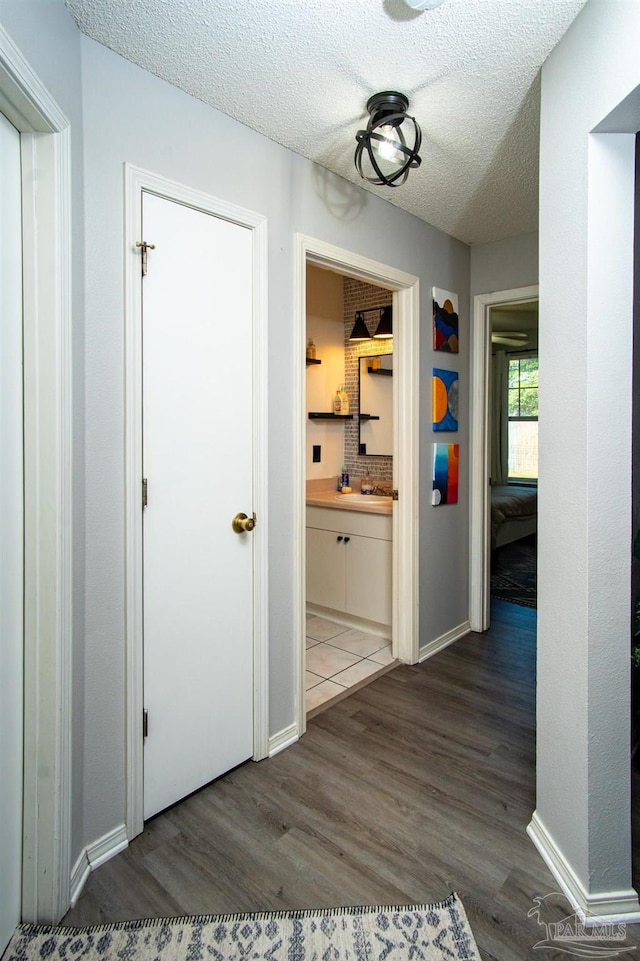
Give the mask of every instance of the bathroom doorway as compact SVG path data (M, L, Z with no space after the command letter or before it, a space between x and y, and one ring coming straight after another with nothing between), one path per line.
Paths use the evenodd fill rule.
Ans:
M297 365L296 413L300 455L297 466L296 542L298 554L298 602L296 606L298 690L297 735L303 734L306 726L306 659L307 613L316 618L311 647L326 644L354 657L343 669L356 668L348 677L377 669L362 663L381 650L379 668L384 671L392 661L415 663L418 653L417 571L418 537L414 520L417 515L418 340L419 281L416 277L315 240L299 236L297 266L298 296L295 338ZM324 542L335 549L354 548L350 562L344 549L337 564L325 558L323 571L334 581L327 588L344 591L344 576L349 564L363 575L355 589L366 606L372 597L379 603L381 592L371 585L386 567L389 574L389 623L384 630L385 615L378 607L369 618L357 599L347 606L356 611L353 621L343 617L333 629L326 614L334 607L330 597L308 597L307 573L308 537L315 547ZM377 356L381 365L392 362L393 375L376 375L391 383L393 448L390 454L370 455L359 453L370 441L361 437L359 404L360 354ZM331 499L338 497L338 473L352 464L356 474L347 497L361 497L361 485L367 471L381 510L353 511L340 504L330 512L337 530L322 530L317 517L310 517L315 527L307 529L307 488L317 481L325 484L324 494ZM357 349L347 358L350 324L359 310L372 310L363 316L369 333L376 332L385 307L392 307L393 347ZM308 304L312 309L319 279L325 282L334 319L333 344L325 317L322 336L307 327ZM309 418L309 414L334 414L333 401L338 388L346 385L350 417ZM323 367L321 350L329 346L328 376L309 382ZM314 343L316 356L305 364L309 337L319 337L322 343ZM356 650L350 651L334 638L353 632L345 641ZM307 426L313 419L315 429L324 418L328 422L313 435ZM386 523L387 532L370 531L368 525ZM322 551L310 551L322 569ZM327 510L314 504L309 510Z
M393 296L391 290L308 263L306 275L306 540L305 709L309 717L396 666L391 644L392 593L393 389Z

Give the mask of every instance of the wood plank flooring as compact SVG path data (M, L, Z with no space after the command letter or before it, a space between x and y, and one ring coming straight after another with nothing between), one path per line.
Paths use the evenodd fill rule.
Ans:
M558 888L525 832L535 803L535 611L499 602L492 607L492 628L486 635L471 634L418 667L400 666L312 719L301 742L259 765L249 762L151 821L127 850L92 873L77 906L66 915L64 924L79 925L138 918L359 904L393 904L441 900L454 890L461 895L484 961L514 961L562 955L533 948L545 931L527 913L534 899ZM640 957L638 948L627 956Z

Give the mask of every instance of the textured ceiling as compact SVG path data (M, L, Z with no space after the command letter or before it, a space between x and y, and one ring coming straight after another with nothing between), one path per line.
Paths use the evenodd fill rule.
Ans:
M81 31L128 59L259 132L469 244L490 242L537 229L539 69L587 0L447 0L437 9L417 14L401 0L256 0L250 3L225 0L65 0ZM423 131L422 167L411 172L406 185L396 188L370 186L358 176L353 165L356 131L367 122L366 102L373 93L388 89L404 92Z

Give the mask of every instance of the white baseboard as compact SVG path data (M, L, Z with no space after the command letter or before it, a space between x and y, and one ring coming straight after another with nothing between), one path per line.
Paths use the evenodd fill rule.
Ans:
M637 893L632 887L626 890L606 892L591 895L587 892L570 864L542 822L535 811L526 831L563 892L581 921L587 926L593 926L604 923L619 924L640 923L640 906Z
M100 838L85 847L78 858L72 870L70 882L71 901L70 907L75 906L81 894L89 874L98 867L122 851L126 849L129 843L125 825L120 825Z
M417 661L421 662L434 655L468 634L471 630L469 621L468 620L437 638L420 647Z
M81 894L87 879L91 871L91 866L88 860L86 849L84 849L78 858L71 872L70 887L70 908L75 906Z
M272 757L290 746L299 739L298 725L294 723L269 738L268 747L268 756Z
M386 640L391 640L391 625L382 624L381 622L374 621L311 603L307 601L306 608L307 612L318 616L323 617L347 628L360 630L381 637Z

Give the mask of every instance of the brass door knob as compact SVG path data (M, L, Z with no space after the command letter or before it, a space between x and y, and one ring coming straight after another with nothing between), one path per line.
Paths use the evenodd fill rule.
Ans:
M252 517L248 517L245 513L237 513L233 519L232 526L234 532L241 534L245 532L250 532L255 528L256 522L255 513Z

